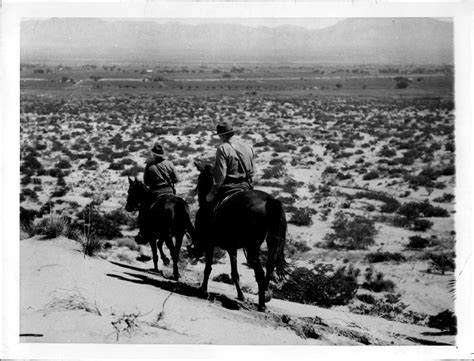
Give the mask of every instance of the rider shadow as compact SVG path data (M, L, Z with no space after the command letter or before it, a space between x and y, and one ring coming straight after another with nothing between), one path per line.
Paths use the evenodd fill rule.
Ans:
M182 282L163 279L162 276L154 272L140 268L115 262L110 262L113 264L120 267L139 272L140 273L124 272L126 276L108 273L107 276L121 280L131 282L136 284L149 285L171 292L185 296L208 300L209 301L219 303L225 308L232 310L238 310L242 309L249 310L257 310L257 305L252 303L239 301L231 298L225 295L213 292L202 292L198 287L192 286Z

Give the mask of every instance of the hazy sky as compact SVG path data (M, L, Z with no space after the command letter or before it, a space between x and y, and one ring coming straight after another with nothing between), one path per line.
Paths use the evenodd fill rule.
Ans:
M264 26L268 27L287 26L297 26L309 29L317 29L327 27L335 24L344 19L342 18L266 18L262 19L238 18L234 19L230 18L225 18L221 19L215 18L185 19L181 18L171 19L155 19L151 18L135 19L129 19L125 18L117 19L111 19L103 18L104 20L111 21L121 20L142 21L154 21L161 24L175 22L192 25L205 24L236 24L253 27L257 27ZM436 18L437 20L448 21L453 21L449 18Z
M217 23L233 24L237 24L254 27L264 26L268 27L272 27L288 25L304 27L310 29L317 29L333 25L342 20L341 18L318 18L304 19L282 18L251 19L247 18L243 19L223 19L207 18L205 19L165 19L155 20L159 23L166 23L175 21L176 22L193 25L206 23L219 24Z

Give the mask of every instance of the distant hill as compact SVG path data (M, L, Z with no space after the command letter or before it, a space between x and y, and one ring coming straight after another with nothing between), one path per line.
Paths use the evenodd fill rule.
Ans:
M347 19L327 28L311 30L302 27L284 26L274 28L264 27L257 28L231 24L214 24L188 25L177 23L158 24L152 21L144 21L52 18L47 20L28 20L21 23L21 62L70 61L107 61L148 63L156 61L203 62L229 61L284 62L327 62L381 64L453 64L453 24L428 18L387 18Z

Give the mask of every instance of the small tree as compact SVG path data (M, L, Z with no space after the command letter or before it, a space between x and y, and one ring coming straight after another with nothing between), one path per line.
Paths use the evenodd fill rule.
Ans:
M364 249L375 243L374 237L377 233L377 229L376 229L373 221L362 216L354 215L347 215L342 212L336 213L336 215L332 225L333 233L327 234L324 238L327 247L332 248L359 249Z
M405 77L395 77L394 80L396 84L396 88L400 89L404 89L408 87L410 83L409 79Z

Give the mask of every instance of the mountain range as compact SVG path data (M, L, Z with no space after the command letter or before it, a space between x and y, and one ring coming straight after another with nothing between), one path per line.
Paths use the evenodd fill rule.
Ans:
M454 50L453 23L429 18L348 18L323 29L309 29L297 26L253 27L235 24L205 24L192 25L175 22L161 24L150 20L105 20L97 18L53 18L45 20L30 19L21 22L21 62L100 62L145 63L167 61L184 63L189 62L288 62L380 64L453 64Z

